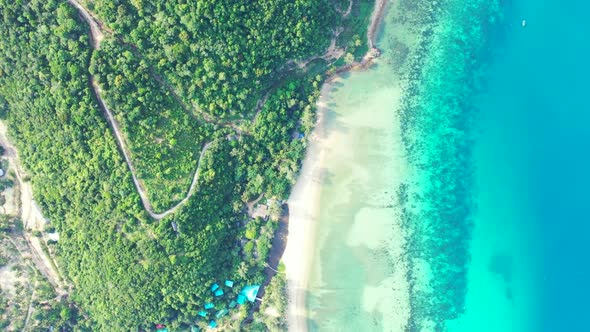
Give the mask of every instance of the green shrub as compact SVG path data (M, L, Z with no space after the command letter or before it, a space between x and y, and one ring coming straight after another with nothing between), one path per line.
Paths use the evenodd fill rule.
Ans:
M252 241L248 241L244 246L244 254L247 260L253 258L254 244Z
M253 240L257 238L258 234L257 229L254 225L254 227L250 227L250 226L246 229L245 233L245 237L250 240Z

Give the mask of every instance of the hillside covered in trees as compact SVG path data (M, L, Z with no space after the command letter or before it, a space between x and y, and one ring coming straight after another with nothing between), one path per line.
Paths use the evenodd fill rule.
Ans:
M61 237L56 246L58 264L73 287L68 297L80 307L79 319L63 325L63 329L118 331L143 329L150 330L159 322L179 331L199 323L197 312L214 297L208 287L216 281L230 279L240 286L264 282L264 269L272 237L277 227L276 218L251 220L245 205L262 195L276 202L286 198L295 179L306 145L305 138L313 126L315 105L326 70L342 59L322 58L338 30L352 42L337 45L352 54L363 47L358 36L364 32L372 0L354 1L351 16L342 17L350 1L310 0L217 1L209 0L146 1L142 0L90 0L78 2L94 18L105 38L101 41L95 40L75 1L39 0L0 1L0 117L7 122L24 167L33 182L35 198ZM241 306L238 319L227 317L222 323L226 329L239 330L249 308ZM179 208L156 219L147 212L140 190L144 190L155 212L164 212L177 203ZM111 111L122 132L125 147L117 139L102 103ZM238 287L228 290L227 299L237 296ZM196 188L191 194L189 187L194 179ZM297 65L312 58L317 59L302 66ZM126 155L136 170L133 175Z

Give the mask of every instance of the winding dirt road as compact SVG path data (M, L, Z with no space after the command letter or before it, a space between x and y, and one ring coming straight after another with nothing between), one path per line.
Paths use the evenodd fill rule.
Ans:
M104 39L104 35L97 22L91 14L80 4L75 0L69 0L67 1L77 9L84 19L89 24L91 32L91 39L93 47L97 50L100 46L100 42Z
M115 135L118 145L131 172L135 187L140 196L144 208L152 218L159 220L174 212L189 200L196 188L202 157L210 146L212 142L205 144L200 154L199 161L186 197L174 206L164 212L156 213L153 209L148 197L145 189L137 177L136 172L130 157L130 151L127 146L117 121L101 97L100 88L92 77L90 77L92 90ZM385 7L386 0L376 0L375 7L367 33L367 37L370 51L360 63L355 63L348 66L343 70L349 70L353 67L358 66L364 67L379 53L374 47L374 37ZM89 24L91 41L94 49L100 49L100 43L104 38L104 34L102 30L105 29L104 24L96 19L89 11L76 0L68 0L69 3L78 10L82 18ZM338 33L337 30L331 44L326 53L319 57L328 58L332 58L341 56L342 50L337 49L335 44ZM255 122L270 93L268 93L256 104L256 111L252 121ZM343 17L349 16L354 0L350 0L346 12L342 13ZM242 132L236 127L235 129L240 133Z
M210 146L212 142L206 143L201 151L198 162L197 167L187 194L180 202L166 211L159 213L154 212L146 191L136 175L136 171L131 160L129 151L126 144L119 126L112 113L108 108L100 96L100 89L96 82L92 79L92 88L96 96L99 103L99 106L103 111L114 133L119 146L132 175L133 181L139 194L144 207L151 217L157 220L162 219L168 215L174 213L179 208L186 203L195 191L200 171L201 162L204 154Z
M144 208L153 219L160 220L177 211L181 206L185 204L195 191L200 172L201 161L205 153L213 142L206 143L201 151L195 172L190 186L186 196L178 203L169 209L160 213L156 213L153 209L148 197L145 189L136 175L136 171L131 160L130 153L118 123L113 114L101 97L101 93L100 88L92 76L90 76L91 83L90 85L98 101L99 105L115 135L118 145L131 172L134 184L142 202ZM93 49L100 49L100 41L104 40L104 35L101 29L101 24L80 4L75 0L68 0L69 3L77 9L82 17L90 25L90 35Z

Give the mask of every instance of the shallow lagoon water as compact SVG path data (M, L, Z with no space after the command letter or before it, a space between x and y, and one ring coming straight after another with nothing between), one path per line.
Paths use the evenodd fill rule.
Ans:
M350 73L334 82L330 94L321 97L328 106L324 125L327 144L321 176L322 185L315 242L315 250L307 299L310 319L309 324L310 331L360 331L399 330L408 318L408 290L402 258L404 239L399 219L399 209L395 191L406 172L398 116L395 108L401 95L399 82L394 79L393 67L384 56L368 71ZM379 43L386 54L387 34L386 28Z

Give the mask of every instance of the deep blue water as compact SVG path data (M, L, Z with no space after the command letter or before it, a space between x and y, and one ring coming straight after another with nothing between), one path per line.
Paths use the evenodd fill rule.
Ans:
M590 73L590 42L588 25L584 13L590 5L558 2L526 0L505 4L503 22L489 44L490 50L482 56L489 65L482 80L483 89L474 95L473 107L478 110L474 127L477 132L474 147L475 184L473 191L477 208L474 219L474 235L472 239L466 311L450 331L497 331L590 331L585 318L589 311L590 279L590 193L590 111L587 78ZM495 297L504 288L509 296L503 303ZM494 282L490 275L502 274L502 283ZM523 18L527 23L525 28L521 24Z
M413 173L401 190L405 223L411 235L408 247L412 269L412 307L411 330L464 331L590 331L584 319L590 309L590 191L590 85L586 83L590 70L590 25L586 16L590 3L523 0L517 1L439 1L418 23L425 27L424 39L412 62L402 113L404 139Z
M590 111L588 78L590 74L590 28L587 15L590 3L579 1L541 1L527 0L512 2L507 9L502 40L497 41L488 76L486 88L480 101L482 140L488 135L496 135L506 147L505 164L510 175L518 179L506 194L515 197L521 218L519 219L522 241L530 244L535 274L531 281L537 292L536 329L547 331L589 331L586 320L590 306L588 302L590 294ZM528 20L525 29L520 26L522 19Z

